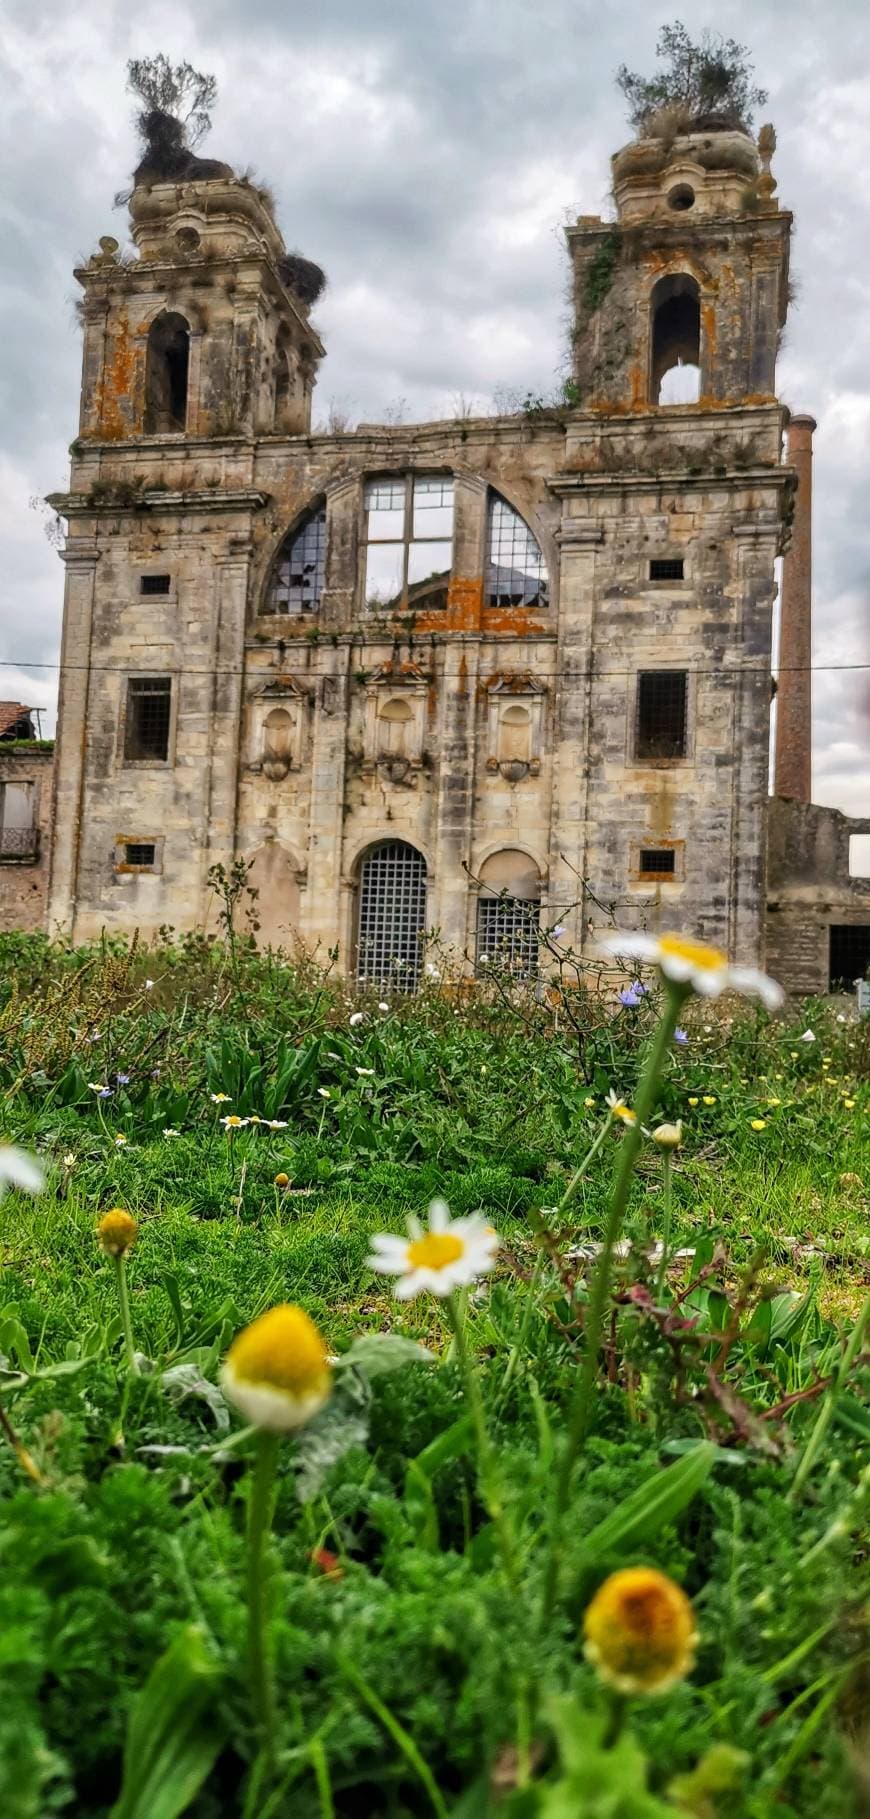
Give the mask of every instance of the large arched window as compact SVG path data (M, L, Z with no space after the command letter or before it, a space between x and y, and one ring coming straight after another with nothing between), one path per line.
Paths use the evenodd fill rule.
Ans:
M530 529L518 512L494 491L489 498L487 529L487 558L485 592L485 605L497 607L531 606L544 607L548 605L548 577L542 550Z
M154 319L149 330L146 359L144 429L147 435L185 431L187 418L190 338L189 325L184 317L175 312L163 312Z
M408 608L427 610L446 606L453 555L454 488L452 475L435 473L388 476L368 481L365 488L365 549L364 594L366 605L376 610L395 612Z
M262 613L292 615L313 613L318 610L324 586L326 541L326 507L321 504L287 537L278 554L262 608Z
M407 842L391 841L377 844L363 858L359 872L356 956L357 983L413 993L419 982L422 959L422 939L426 924L427 872L425 858Z
M651 296L651 354L650 397L652 402L659 404L696 402L700 395L700 291L696 280L687 274L678 273L664 277L654 286Z
M476 970L481 977L495 971L519 980L534 978L538 970L541 882L537 867L527 854L515 849L505 849L489 857L480 868L481 891L478 899L476 941Z

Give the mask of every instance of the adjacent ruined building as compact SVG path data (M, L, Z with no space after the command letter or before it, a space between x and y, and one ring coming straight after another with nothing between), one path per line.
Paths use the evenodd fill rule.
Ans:
M428 928L474 969L485 955L533 971L538 921L590 952L603 903L619 903L621 921L688 928L748 963L772 956L797 985L827 988L827 932L815 898L805 906L816 946L810 960L790 882L795 840L776 818L776 897L768 914L769 755L774 562L788 545L796 504L795 462L783 451L787 414L777 399L775 362L787 309L790 214L780 207L770 169L771 129L758 140L733 129L634 140L613 158L614 221L582 215L566 234L574 276L573 375L562 402L489 418L312 431L312 392L324 348L311 316L323 275L285 247L268 194L218 162L186 156L171 176L140 165L130 203L135 260L108 237L83 269L84 353L81 415L68 492L51 500L69 524L49 925L80 942L107 930L193 929L214 916L208 869L243 855L259 890L260 941L337 950L361 983L414 985ZM783 733L800 799L808 798L809 723L793 700ZM849 887L848 920L870 940L870 899ZM815 844L815 822L804 817L799 841ZM808 596L795 635L808 630Z

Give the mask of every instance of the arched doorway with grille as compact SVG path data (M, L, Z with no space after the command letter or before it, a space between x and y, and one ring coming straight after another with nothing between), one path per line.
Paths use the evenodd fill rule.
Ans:
M420 978L427 905L427 865L422 853L404 841L382 841L367 851L359 865L356 928L356 980L360 986L386 987L405 992L416 991Z

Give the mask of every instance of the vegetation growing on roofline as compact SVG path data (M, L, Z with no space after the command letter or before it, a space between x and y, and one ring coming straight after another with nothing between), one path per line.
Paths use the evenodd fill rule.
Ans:
M655 51L663 66L654 76L644 76L621 65L615 79L628 104L630 121L644 135L660 124L666 123L672 131L747 129L751 126L754 110L766 102L768 93L754 83L754 68L746 45L705 28L696 42L678 20L661 28Z

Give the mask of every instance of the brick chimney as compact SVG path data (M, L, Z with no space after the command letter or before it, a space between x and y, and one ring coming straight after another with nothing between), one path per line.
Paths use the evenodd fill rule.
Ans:
M812 552L811 531L812 501L812 437L817 424L811 415L792 416L788 433L788 458L798 479L790 547L783 562L777 695L774 782L775 794L803 802L812 801L811 657Z

